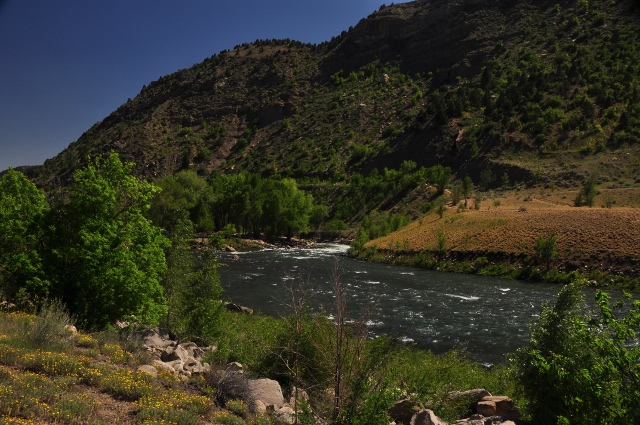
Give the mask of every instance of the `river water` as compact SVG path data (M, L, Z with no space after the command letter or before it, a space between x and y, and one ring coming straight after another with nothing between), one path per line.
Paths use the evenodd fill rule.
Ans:
M439 353L462 347L472 359L484 364L504 363L507 355L528 342L530 321L539 314L541 305L546 301L553 302L560 289L559 285L523 282L482 276L439 272L367 262L336 256L345 252L348 247L344 245L324 244L314 249L276 249L237 253L239 259L233 259L233 254L220 254L220 278L226 297L237 303L269 315L286 315L292 312L286 305L290 300L288 287L301 285L316 292L312 300L313 310L332 312L334 300L331 284L335 259L339 258L341 273L340 281L345 285L348 296L348 315L355 319L373 306L374 313L368 320L369 330L373 335L383 333L394 336L405 342Z

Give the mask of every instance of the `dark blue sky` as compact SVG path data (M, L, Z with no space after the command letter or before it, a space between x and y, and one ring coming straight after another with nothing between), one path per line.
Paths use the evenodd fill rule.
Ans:
M57 154L95 123L101 120L129 98L133 98L144 85L162 76L192 65L224 49L260 38L288 38L315 43L330 39L379 8L383 0L194 0L173 1L163 0L0 0L0 170L19 165L36 165Z

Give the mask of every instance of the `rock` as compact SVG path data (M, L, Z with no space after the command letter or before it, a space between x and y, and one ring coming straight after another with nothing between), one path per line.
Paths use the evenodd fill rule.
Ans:
M479 401L477 407L477 413L486 416L502 416L511 419L519 419L521 415L520 409L516 406L510 398L506 396L486 396Z
M160 357L162 352L166 350L169 347L175 347L178 342L170 340L169 332L165 330L157 328L147 328L143 330L135 333L139 333L143 341L143 345L145 349Z
M273 405L276 409L284 404L284 397L279 383L274 380L263 378L265 379L249 380L247 384L247 403L251 402L255 400L261 400L266 406Z
M483 399L483 397L492 396L489 392L484 389L473 389L468 391L460 392L456 391L448 394L449 399L455 402L469 401L468 410L469 414L473 413L477 411L477 405L479 401Z
M243 365L238 362L229 362L225 367L225 371L230 372L236 372L243 373Z
M155 378L159 377L158 376L158 372L157 370L154 366L148 365L142 365L137 368L138 371L142 372L147 373Z
M168 346L161 354L161 360L165 362L171 362L177 360L186 361L190 357L189 352L180 346L174 347Z
M190 357L192 357L197 360L201 359L203 358L205 354L205 350L201 348L198 347L195 343L191 342L187 342L177 345L186 351Z
M292 408L288 406L285 406L275 411L274 414L279 421L289 424L294 424L295 422L295 412Z
M192 374L199 374L203 372L203 369L201 363L197 360L192 357L188 357L183 364L183 368L185 372L189 372Z
M176 361L166 362L164 363L170 366L174 369L176 373L180 374L184 373L183 362L180 360L174 360Z
M487 390L483 389L473 389L468 391L460 392L457 391L449 393L449 399L454 400L462 398L468 398L474 400L478 402L485 397L492 396Z
M259 414L266 413L267 409L264 403L260 400L254 400L249 403L249 408L251 412L255 414Z
M225 246L224 250L227 252L237 252L235 248L232 247L227 245L228 246Z
M155 367L157 371L164 371L168 372L172 374L176 374L177 372L176 371L170 364L162 362L161 360L154 360L153 362L153 366Z
M429 409L423 409L413 415L410 422L410 425L447 425L447 423L439 419L434 413L434 412Z
M415 403L408 398L406 398L396 402L392 407L388 409L388 414L395 422L399 422L405 424L409 424L412 418L420 409L415 404Z
M66 325L65 324L64 329L72 335L76 335L78 333L76 327L72 325Z
M225 302L225 306L228 311L238 312L251 315L253 314L253 310L247 307L241 306L237 304L229 302Z
M485 416L479 415L472 415L470 418L457 421L454 425L525 425L525 423L517 420L511 420L505 417L501 416L483 417Z

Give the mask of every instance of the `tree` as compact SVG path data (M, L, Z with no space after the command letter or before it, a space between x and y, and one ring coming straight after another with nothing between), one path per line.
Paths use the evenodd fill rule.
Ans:
M154 186L131 175L134 164L121 162L117 154L112 153L105 159L97 158L90 161L86 167L75 172L67 200L59 200L49 215L49 253L46 269L52 280L52 295L61 298L86 327L102 328L118 319L134 315L137 321L154 324L166 314L167 309L160 278L167 268L163 249L169 245L168 239L161 234L161 229L155 226L144 215L150 207L150 201L159 189Z
M263 186L263 190L269 194L264 203L262 220L269 236L276 236L283 235L290 237L297 233L305 232L308 230L308 226L313 200L312 196L298 189L295 180L291 179L273 180L271 179L266 181L267 185Z
M549 271L550 267L551 261L556 258L558 254L557 245L557 235L555 231L546 237L539 236L536 241L534 248L539 257L540 262L546 265L546 270Z
M186 216L186 210L169 228L168 235L172 245L166 249L167 270L161 282L167 302L167 312L163 324L173 331L180 338L200 338L209 343L219 330L222 307L220 300L222 289L220 285L216 259L211 252L205 251L195 254L189 250L189 242L193 234L193 224Z
M462 190L465 202L465 207L469 206L468 205L468 198L471 191L473 191L473 183L470 177L466 176L462 181Z
M42 241L42 234L41 221L48 208L43 193L20 172L10 169L0 178L0 292L9 297L13 297L21 288L31 294L43 296L49 288L49 283L45 278L42 272L42 261L39 251L39 245Z
M530 343L519 351L512 360L516 368L518 380L529 403L528 409L533 417L533 423L548 424L636 424L640 419L640 362L640 347L635 343L640 327L640 302L620 302L611 307L608 293L598 290L595 295L598 312L592 312L588 310L584 301L583 288L588 283L584 280L578 280L561 289L554 307L544 306L539 317L532 325Z
M574 201L575 206L579 207L584 205L592 207L596 196L600 193L597 188L597 181L595 177L590 177L585 183L578 193Z

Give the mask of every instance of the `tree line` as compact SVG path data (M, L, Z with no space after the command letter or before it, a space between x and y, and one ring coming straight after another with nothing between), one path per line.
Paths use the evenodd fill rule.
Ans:
M160 192L159 188L132 175L133 163L122 163L116 153L105 158L94 158L86 167L76 171L72 183L66 188L49 194L49 198L21 173L11 169L0 179L0 296L16 303L23 309L38 304L47 298L61 300L84 328L100 329L126 317L144 323L165 325L181 333L211 336L215 330L221 292L215 259L206 253L198 256L186 251L186 243L193 235L192 223L184 215L174 214L168 230L161 229L148 218L152 200Z

